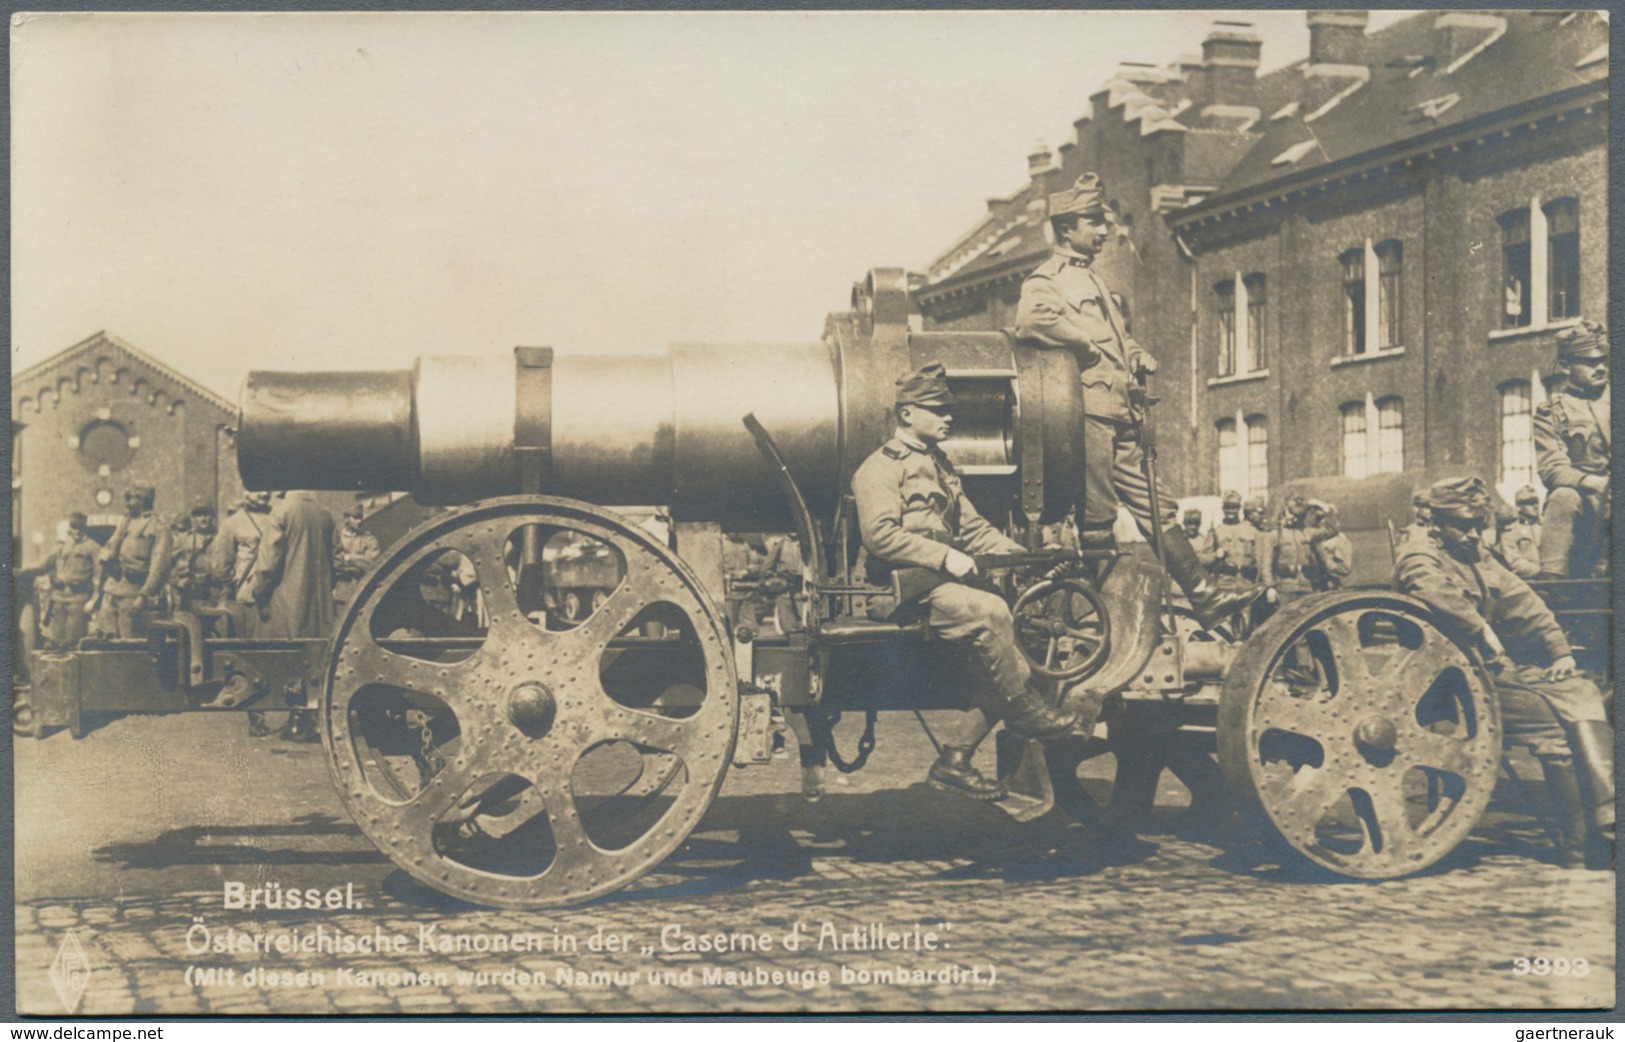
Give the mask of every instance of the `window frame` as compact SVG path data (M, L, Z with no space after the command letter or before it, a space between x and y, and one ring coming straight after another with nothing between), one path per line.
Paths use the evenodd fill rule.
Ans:
M1366 354L1367 334L1365 320L1365 302L1368 289L1363 248L1357 247L1340 254L1338 259L1342 269L1343 335L1343 357L1360 357Z
M1226 278L1214 284L1214 291L1219 300L1218 315L1218 335L1215 365L1217 376L1221 378L1233 376L1237 374L1236 313L1236 284L1234 278Z
M1377 351L1390 350L1403 347L1403 243L1397 239L1389 239L1376 244L1374 248L1377 264L1377 310L1378 316L1377 341L1374 346Z

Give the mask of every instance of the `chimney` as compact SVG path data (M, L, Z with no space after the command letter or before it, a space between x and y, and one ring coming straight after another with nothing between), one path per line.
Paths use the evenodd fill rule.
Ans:
M1028 165L1029 175L1037 182L1045 171L1051 167L1052 153L1046 144L1041 141L1034 145L1028 156Z
M1212 29L1202 45L1203 65L1206 72L1205 95L1201 100L1204 105L1224 105L1243 104L1249 100L1260 62L1262 41L1251 29L1251 23L1215 21Z
M1506 31L1507 21L1500 15L1466 12L1451 12L1439 16L1434 23L1434 44L1433 53L1435 74L1454 72L1459 63L1478 48Z
M1306 13L1310 36L1309 65L1350 65L1363 64L1360 58L1363 47L1365 31L1369 22L1369 12L1362 10L1312 10Z

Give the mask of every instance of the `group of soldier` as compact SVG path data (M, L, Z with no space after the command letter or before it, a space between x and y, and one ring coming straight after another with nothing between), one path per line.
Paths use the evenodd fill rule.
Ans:
M70 514L64 537L41 565L24 574L40 588L38 638L50 650L74 649L84 638L137 639L145 635L148 616L156 612L183 611L198 614L213 635L246 639L292 639L329 636L336 611L380 554L376 538L358 527L364 515L359 505L338 521L307 492L250 492L217 528L214 507L203 503L172 524L155 510L156 489L137 485L124 493L125 513L104 545L90 536L85 513ZM283 736L308 741L312 734L308 713L292 713ZM269 732L259 714L250 714L251 731L257 735Z
M1612 732L1600 688L1578 672L1571 650L1551 610L1497 554L1536 555L1540 577L1570 576L1577 534L1595 544L1608 532L1607 333L1585 321L1560 336L1559 365L1569 380L1534 417L1539 470L1549 489L1543 527L1526 496L1499 535L1500 551L1484 552L1482 535L1495 519L1481 478L1438 481L1420 496L1414 521L1395 541L1395 584L1430 607L1454 640L1477 649L1493 673L1509 740L1526 743L1540 760L1563 835L1560 845L1565 864L1611 868L1613 856ZM1175 499L1156 484L1145 414L1144 378L1157 369L1156 361L1128 335L1117 301L1092 266L1110 228L1102 184L1090 173L1048 200L1055 250L1023 283L1014 335L1029 347L1072 351L1081 369L1084 435L1083 492L1075 514L1078 543L1084 550L1111 546L1119 507L1126 508L1205 629L1242 617L1267 604L1339 587L1352 573L1353 551L1333 505L1295 493L1288 497L1277 524L1269 524L1265 501L1225 494L1222 521L1203 537L1200 513L1175 522ZM851 484L871 581L885 583L898 569L926 569L941 577L911 599L878 599L880 615L924 620L938 640L966 645L983 678L984 697L946 734L926 779L933 787L982 800L1002 799L1006 789L972 763L977 747L999 720L1016 736L1041 740L1070 732L1081 720L1037 687L1017 646L1011 609L978 575L977 555L1019 553L1023 548L978 513L940 444L951 432L954 400L943 366L933 362L897 379L895 434L857 469ZM1591 548L1582 569L1607 557Z

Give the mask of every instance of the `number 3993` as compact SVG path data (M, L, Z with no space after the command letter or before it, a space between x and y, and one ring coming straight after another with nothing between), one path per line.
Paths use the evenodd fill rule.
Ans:
M1591 968L1587 959L1579 957L1575 958L1555 957L1517 957L1512 960L1512 970L1515 976L1566 976L1583 977L1589 975Z

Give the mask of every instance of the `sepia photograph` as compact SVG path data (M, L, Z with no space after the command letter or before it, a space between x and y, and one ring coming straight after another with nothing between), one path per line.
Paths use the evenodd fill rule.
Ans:
M15 1016L59 1017L1604 1011L1616 1006L1607 10L1433 10L53 12L11 14L11 497Z

